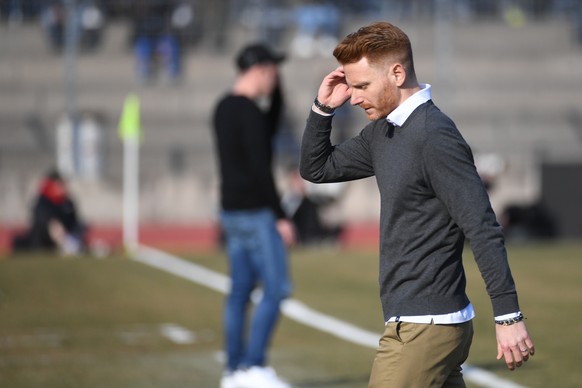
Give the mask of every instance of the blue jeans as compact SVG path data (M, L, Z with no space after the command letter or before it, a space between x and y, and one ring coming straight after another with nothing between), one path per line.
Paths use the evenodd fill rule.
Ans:
M262 366L266 363L266 352L280 314L280 303L291 293L291 283L288 272L286 248L276 228L276 220L272 211L268 209L232 211L222 211L220 217L223 230L225 234L230 267L231 289L227 298L224 316L224 326L226 341L227 367L230 371L243 367ZM246 314L252 292L259 283L262 288L263 294L251 317L248 332Z
M144 36L138 37L134 45L134 51L136 59L137 75L144 80L149 79L153 74L153 63L156 59L160 60L161 64L165 69L170 77L175 78L179 77L181 72L181 54L179 41L177 37L170 35L164 35L156 38Z

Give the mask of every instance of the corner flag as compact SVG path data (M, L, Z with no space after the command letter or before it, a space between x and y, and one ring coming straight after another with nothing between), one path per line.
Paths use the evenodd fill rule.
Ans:
M130 140L128 139L138 140L141 132L140 115L140 102L138 96L132 93L127 96L125 100L122 113L119 124L119 135L122 140Z
M139 144L141 128L140 119L140 105L139 98L133 93L127 96L125 100L122 113L119 124L119 135L123 143L124 154L123 175L123 241L126 252L133 254L137 250L139 241Z

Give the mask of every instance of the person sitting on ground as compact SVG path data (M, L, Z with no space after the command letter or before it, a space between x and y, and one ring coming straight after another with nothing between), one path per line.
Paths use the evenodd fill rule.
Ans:
M75 204L68 192L65 182L58 172L52 170L42 180L33 206L29 230L17 235L13 239L13 252L34 251L57 251L65 255L74 255L83 251L86 247L87 226L79 219Z

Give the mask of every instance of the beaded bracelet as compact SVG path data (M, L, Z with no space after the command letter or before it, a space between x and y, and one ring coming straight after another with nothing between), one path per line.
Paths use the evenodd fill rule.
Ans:
M518 313L520 314L516 317L504 320L495 320L495 323L499 325L506 326L512 325L521 321L524 320L524 317L522 313Z
M317 97L316 97L314 101L314 105L323 112L329 114L333 114L335 110L336 109L330 106L326 105L325 105L320 102Z

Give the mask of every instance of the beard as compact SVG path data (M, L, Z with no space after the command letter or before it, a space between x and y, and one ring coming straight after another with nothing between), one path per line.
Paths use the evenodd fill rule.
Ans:
M386 117L397 108L400 102L401 92L397 86L386 79L383 85L382 91L375 96L370 97L376 97L364 103L363 107L370 121L371 121Z
M377 102L373 103L369 103L361 104L360 106L365 112L369 120L372 121L382 118L384 118L394 110L397 108L398 104L397 99L394 94L388 92L381 95Z
M380 118L386 117L387 115L388 114L384 114L380 111L373 107L368 107L370 108L363 108L367 116L367 117L370 121L374 121Z

